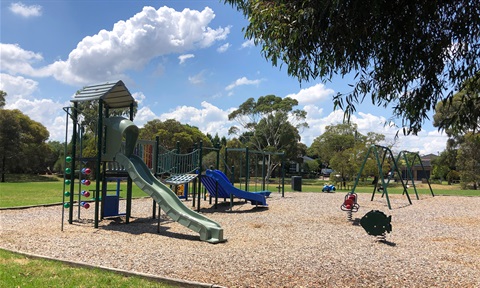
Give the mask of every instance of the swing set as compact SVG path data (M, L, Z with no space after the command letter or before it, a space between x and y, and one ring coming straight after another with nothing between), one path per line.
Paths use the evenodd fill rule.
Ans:
M379 175L374 182L374 187L371 199L373 201L376 191L382 191L382 197L385 196L389 210L392 209L388 193L388 185L390 181L394 176L397 173L403 189L402 195L406 195L409 204L412 204L408 190L409 186L408 185L409 181L411 181L417 200L419 199L418 193L416 188L412 170L415 164L415 160L418 160L421 168L425 173L425 169L418 153L406 151L401 151L395 159L392 152L388 147L377 145L371 145L362 164L354 183L351 194L353 194L357 186L366 163L372 153L377 165ZM404 160L406 167L406 183L403 176L398 165L402 158ZM385 160L390 162L390 167L385 177L384 170ZM427 177L427 182L432 196L435 196L429 181ZM380 181L380 185L378 185L378 178Z

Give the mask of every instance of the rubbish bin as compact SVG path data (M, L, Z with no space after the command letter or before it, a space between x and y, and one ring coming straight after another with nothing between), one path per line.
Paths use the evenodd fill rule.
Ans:
M291 181L291 188L293 191L297 191L301 192L302 190L302 177L300 176L292 176Z

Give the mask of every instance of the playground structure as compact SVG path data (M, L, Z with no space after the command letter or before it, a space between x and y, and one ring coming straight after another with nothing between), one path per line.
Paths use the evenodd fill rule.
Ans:
M239 150L246 157L245 165L241 165L238 171L247 173L245 190L238 189L229 183L228 179L220 170L208 175L203 173L202 154L203 149L202 141L190 153L180 154L179 142L176 149L168 150L161 146L158 136L154 141L138 140L138 127L133 124L134 99L121 80L115 83L105 83L86 87L74 95L71 101L74 105L64 108L66 115L65 151L65 163L63 195L62 232L66 210L68 210L68 223L72 225L74 207L78 208L78 219L81 220L81 210L90 208L92 201L94 205L94 225L97 229L100 221L107 217L125 216L125 222L130 223L132 204L132 188L133 182L153 199L153 218L156 217L157 203L159 211L163 210L170 218L199 233L201 240L216 243L224 241L223 232L218 224L185 207L179 198L187 199L190 193L192 194L192 206L200 210L202 183L205 188L204 198L208 190L211 199L215 196L215 208L217 208L218 197L229 198L233 204L233 197L245 199L255 205L267 206L266 199L270 191L248 192L248 171L253 170L257 173L259 163L258 158L262 156L262 189L268 187L265 178L265 161L273 156L280 155L282 160L278 188L284 197L284 153L279 153ZM95 136L95 157L82 156L84 127L81 103L85 101L98 101ZM120 211L120 201L121 181L126 181L125 212ZM70 151L67 151L69 121L73 122ZM220 149L217 145L215 148L204 148L216 151L217 155L216 167L219 168L220 158ZM74 189L77 171L90 171L78 174L79 187L77 194ZM254 155L256 161L254 170L250 167L249 155ZM120 114L113 109L122 109L124 114L129 114L128 118L113 116ZM108 189L109 182L116 183L116 188ZM207 188L207 181L215 182L213 187ZM225 155L224 163L228 163ZM224 175L219 179L220 172ZM78 199L73 198L78 194Z
M73 207L78 205L80 219L80 207L89 208L90 204L86 201L80 201L80 197L90 197L90 191L78 192L79 201L75 202L75 173L76 169L89 161L93 163L95 180L95 188L90 190L93 194L95 213L94 225L97 229L101 219L108 216L118 216L119 187L114 201L107 196L107 179L113 177L123 177L127 179L126 200L126 223L131 216L132 184L135 184L154 199L154 209L156 203L169 217L188 228L200 234L200 239L212 243L224 242L223 231L219 224L209 219L185 206L171 189L155 177L158 167L168 168L164 162L156 163L157 159L166 160L156 155L158 150L152 148L153 143L144 143L137 141L138 135L138 128L133 122L133 109L136 102L121 80L115 83L106 83L86 87L73 96L73 107L65 107L66 117L65 155L67 155L68 126L69 118L73 121L72 144L70 155L65 157L64 186L64 209L62 213L62 231L65 210L68 209L68 223L73 224ZM96 156L88 159L77 155L77 145L82 135L79 103L85 101L98 101L97 132L95 136L96 142ZM197 162L193 161L187 164L181 161L175 161L185 167L192 168L198 173L183 180L175 179L169 179L173 185L187 184L201 174L201 144ZM110 109L129 109L129 119L121 117L110 117ZM78 180L87 187L91 183L90 179ZM177 166L175 172L180 172L184 171ZM118 209L108 212L112 206Z

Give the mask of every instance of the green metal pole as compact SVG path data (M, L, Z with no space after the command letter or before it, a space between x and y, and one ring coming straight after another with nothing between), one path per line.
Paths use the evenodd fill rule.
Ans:
M155 161L156 165L154 167L154 174L157 178L159 175L158 170L158 166L159 148L160 143L159 136L156 136L155 139L155 156L154 156L156 160ZM155 200L153 200L152 217L154 220L156 216L156 204L157 204ZM159 216L160 218L160 213Z
M225 151L224 159L225 169L225 174L227 174L228 164L228 149L226 146Z
M404 151L400 152L402 153L403 152L404 159L406 163L408 175L410 178L412 182L412 185L414 189L414 191L416 195L417 200L419 200L418 192L417 191L413 176L411 172L411 169L413 165L414 163L415 157L412 162L412 166L410 164L408 158L406 154L410 152ZM407 179L407 186L408 184L408 177ZM417 155L416 153L415 155Z
M382 166L380 161L377 149L377 146L374 146L374 153L377 163L377 165L379 173L379 177L381 181L384 195L386 196L387 202L389 209L391 209L391 206L387 190L387 186L385 184L385 180L383 174ZM372 201L373 199L373 194L372 196Z
M126 204L126 223L128 224L130 221L131 214L132 200L132 189L133 183L131 178L127 172L127 186L126 197L127 195ZM130 105L129 121L133 121L134 117L134 104L133 101Z
M71 182L70 186L69 211L69 224L73 224L73 214L74 192L75 173L76 161L76 151L77 133L78 111L78 103L74 101L73 114L72 112L73 117L72 122L73 122L72 141L72 148L71 159L72 157L71 165L71 169L70 178Z
M435 196L431 187L430 183L429 178L426 178L431 194L434 197ZM423 171L425 172L426 171L421 160L419 155L417 153L416 155L418 156L419 160L421 166Z
M410 204L412 204L411 199L409 195L408 191L402 177L400 177L400 180L402 184L403 190L404 188L404 193L405 193ZM389 153L391 158L394 163L394 168L397 173L400 174L400 171L396 162L393 156L393 155L392 151L388 148L385 149L388 149L388 153ZM417 196L418 198L418 195Z
M198 161L199 165L198 172L198 179L200 180L200 177L202 177L201 172L202 174L202 155L203 141L200 141L199 146L199 157ZM197 199L198 201L197 206L197 210L199 213L200 209L201 189L201 182L202 181L198 181L198 188Z
M196 199L197 187L195 182L194 187L195 187L192 192L192 207L195 207L196 205ZM195 143L194 146L193 151L197 150L197 143ZM200 194L200 191L197 192Z
M284 197L284 192L285 176L285 152L282 152L282 170L281 168L282 172L282 197Z
M100 199L106 199L107 195L108 184L106 180L106 165L102 165L102 171L101 176L102 174L101 181L101 195L102 195ZM105 201L101 201L100 206L100 218L102 221L104 217ZM106 151L108 143L107 142L106 144L106 139L103 144L102 145L102 151L101 155L103 155ZM105 110L104 117L108 118L109 116L109 108L105 106ZM102 140L104 135L105 136L104 138L107 139L107 135L108 131L107 132L105 128L105 134L101 136L103 137L101 138ZM100 133L104 134L103 133L100 129Z
M372 145L371 145L368 150L363 161L359 171L356 178L353 186L352 189L351 193L355 193L354 192L357 186L365 165L369 155L374 146ZM372 201L373 199L373 194L372 196Z
M220 158L220 147L219 143L216 143L216 149L217 154L216 161L216 169L219 170ZM215 184L215 203L214 208L217 209L218 203L218 181L216 181Z
M216 169L219 170L220 166L219 167L220 163L220 144L218 143L215 144L216 152Z
M265 177L266 179L265 162L265 155L263 151L262 153L262 191L265 191L266 189L266 183L265 185L266 180ZM271 157L270 154L269 157ZM269 162L270 164L270 161Z
M245 178L245 191L249 191L248 183L249 183L249 147L245 148L246 153L246 157Z
M103 144L102 146L103 138L103 100L99 99L98 107L97 140L97 149L96 172L96 179L95 202L95 214L94 227L98 229L99 219L99 206L100 202L99 202L101 178L101 170L102 152Z

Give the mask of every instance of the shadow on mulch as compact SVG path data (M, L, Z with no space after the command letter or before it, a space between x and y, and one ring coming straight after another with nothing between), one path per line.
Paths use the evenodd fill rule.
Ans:
M203 213L214 213L223 212L240 214L245 213L258 213L268 211L268 206L258 206L252 205L243 201L236 201L238 202L233 202L233 204L231 208L230 206L230 202L226 202L218 203L216 208L214 203L210 204L213 206L205 208L200 208L200 212ZM244 207L243 205L251 206L252 208L248 210L241 210L235 209L235 206L239 206ZM195 211L199 211L197 210L195 209Z
M173 238L187 240L200 241L199 235L191 235L178 233L169 231L170 227L163 225L165 224L174 222L171 219L163 215L162 214L160 221L160 225L158 225L160 219L156 218L137 218L131 217L129 223L126 223L124 218L120 217L110 218L110 223L100 228L102 229L127 233L135 235L139 235L147 233L152 234L158 234L159 236L163 236Z

